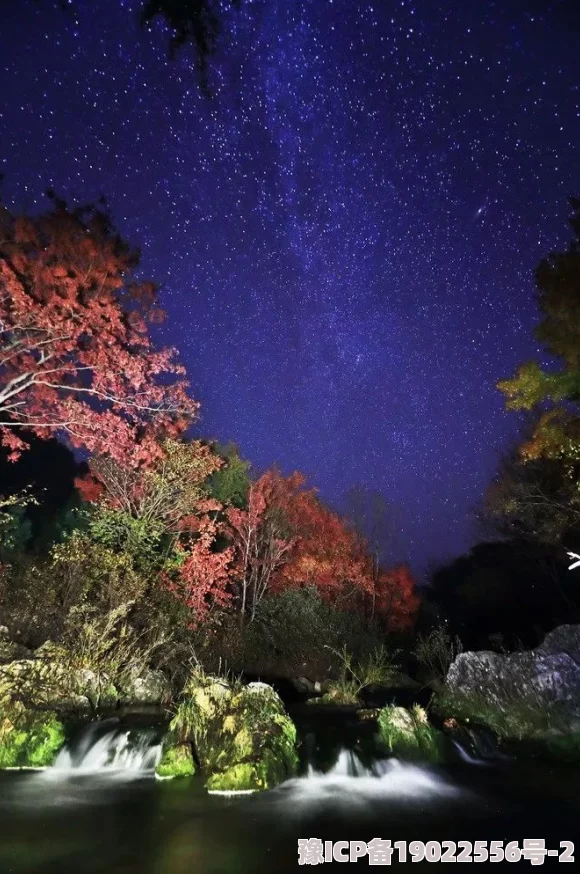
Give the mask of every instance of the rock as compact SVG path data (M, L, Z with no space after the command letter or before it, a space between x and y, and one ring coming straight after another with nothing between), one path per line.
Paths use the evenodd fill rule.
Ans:
M304 677L298 677L291 680L291 684L297 692L305 697L314 697L317 693L316 688L316 684Z
M74 688L79 690L79 694L87 698L95 710L114 708L118 702L119 694L116 688L107 674L99 674L89 668L80 668L73 673L71 679Z
M48 709L64 714L86 715L103 706L111 707L116 703L117 693L109 678L105 675L98 675L89 669L84 668L73 670L65 663L50 660L47 655L45 657L13 661L0 667L0 705L18 701L30 709Z
M576 733L580 727L580 626L565 625L552 631L535 650L504 655L491 652L468 652L460 654L450 666L438 707L447 715L483 723L494 729L500 736L515 738L539 736L546 733Z
M407 689L412 691L416 691L422 688L422 684L408 675L402 672L397 672L392 674L391 678L389 679L388 683L383 684L384 687L391 689Z
M406 758L426 760L430 762L437 762L442 759L444 750L444 739L440 732L429 724L425 710L416 705L410 711L402 707L391 705L380 710L378 721L378 730L380 742L393 754Z
M192 776L195 772L195 765L190 744L178 743L171 741L164 746L162 757L156 769L157 776L166 778L173 777Z
M146 669L138 674L133 673L119 683L121 699L123 703L135 705L159 705L169 700L170 692L168 683L164 675L159 671Z
M252 683L245 687L232 689L223 680L196 674L188 686L185 697L172 724L172 729L181 741L192 741L197 757L206 775L206 785L209 790L230 791L245 791L271 788L293 774L297 764L295 726L286 713L280 698L271 686L263 683Z
M29 659L33 656L32 652L22 645L14 641L12 641L5 635L0 635L0 664L6 664L14 660Z
M0 768L17 767L44 767L52 765L65 740L64 726L55 713L50 711L32 711L17 703L3 709L0 719Z
M561 625L547 634L542 643L538 646L536 651L546 655L565 653L575 662L580 666L580 625Z

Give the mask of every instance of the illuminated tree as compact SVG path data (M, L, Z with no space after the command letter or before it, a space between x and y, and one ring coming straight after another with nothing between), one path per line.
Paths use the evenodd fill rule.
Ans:
M152 283L133 279L139 256L117 235L107 215L93 208L71 210L58 200L50 212L34 217L18 216L4 210L0 215L0 438L16 457L26 445L20 436L24 428L39 436L63 435L71 445L139 465L157 450L157 434L178 434L196 413L199 405L187 397L184 371L172 349L155 350L148 328L162 316L155 305L156 291Z
M575 236L565 251L551 254L541 262L536 272L536 281L542 318L536 330L536 336L559 362L559 368L547 370L535 362L524 363L513 378L500 381L497 385L506 397L506 408L516 410L540 410L540 416L531 438L521 447L524 458L558 458L568 462L570 466L569 475L577 482L577 467L580 457L580 200L571 199L573 214L570 222Z

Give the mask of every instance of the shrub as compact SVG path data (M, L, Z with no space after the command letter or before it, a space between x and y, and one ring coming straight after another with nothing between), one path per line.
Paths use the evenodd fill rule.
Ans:
M459 638L450 634L444 626L440 625L426 635L419 635L415 650L415 654L418 661L427 671L431 678L442 685L452 662L463 649Z

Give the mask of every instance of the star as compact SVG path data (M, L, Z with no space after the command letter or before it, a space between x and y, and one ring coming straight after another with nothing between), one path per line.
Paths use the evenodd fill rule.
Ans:
M556 3L529 17L523 0L499 5L491 20L484 5L440 0L437 15L428 15L416 4L391 0L375 4L338 0L330 4L284 2L225 4L222 32L208 71L211 99L199 89L188 49L168 60L166 31L159 25L136 32L137 0L76 3L73 16L52 5L23 0L3 14L1 161L4 200L26 211L41 209L46 188L83 203L105 194L121 234L142 249L141 274L159 281L166 319L158 338L179 348L201 411L198 435L235 442L258 470L277 461L284 471L304 470L325 500L338 505L352 483L370 483L401 509L401 559L411 556L416 571L467 549L478 535L472 516L494 472L498 452L512 441L519 419L505 412L495 384L536 353L533 272L540 258L566 239L557 220L570 193L579 190L577 144L580 137L579 60Z

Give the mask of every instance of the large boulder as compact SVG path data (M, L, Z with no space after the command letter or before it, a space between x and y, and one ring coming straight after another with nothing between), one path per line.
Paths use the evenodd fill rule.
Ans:
M194 746L197 758L206 776L206 788L215 791L242 791L268 789L278 784L294 773L297 764L295 726L288 716L278 695L270 686L262 683L251 683L247 686L232 688L222 680L197 674L188 685L185 697L172 724L172 729L182 741L190 740Z
M504 655L491 652L466 652L459 655L449 668L439 706L446 714L486 724L505 737L523 738L542 735L547 732L574 733L580 731L580 626L564 625L548 634L542 644L534 650Z
M54 710L60 713L88 713L92 710L91 700L86 677L74 675L63 663L42 658L13 661L0 667L0 704L20 703L28 709L39 710Z
M131 672L119 682L119 690L122 703L133 705L159 705L167 702L170 697L169 685L163 673L146 668L138 672Z

